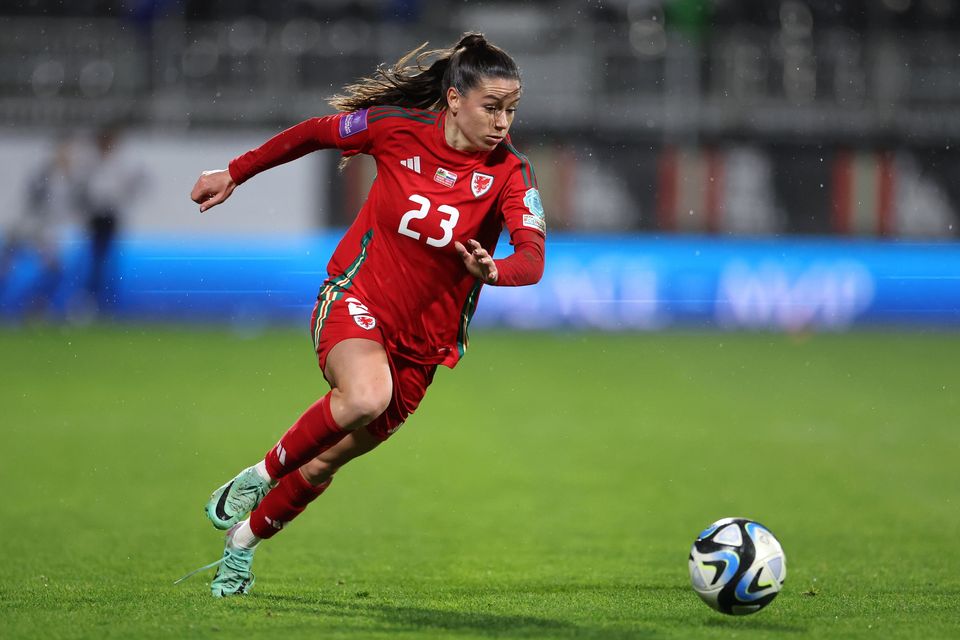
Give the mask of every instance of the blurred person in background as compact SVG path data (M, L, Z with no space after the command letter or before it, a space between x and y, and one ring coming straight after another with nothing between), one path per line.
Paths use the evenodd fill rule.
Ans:
M212 494L205 511L217 529L228 529L222 560L197 570L220 565L210 588L216 597L247 593L253 585L252 562L257 543L278 533L328 487L335 472L349 461L374 449L396 432L421 401L439 365L454 367L467 348L467 331L482 285L513 286L535 284L544 268L545 218L530 161L513 147L508 136L521 94L520 71L511 57L478 34L467 34L452 48L422 53L425 44L404 56L395 65L347 87L345 94L330 100L339 114L307 120L231 161L227 170L203 172L190 195L203 212L227 199L238 185L267 169L322 148L338 148L346 158L362 152L374 156L379 171L364 206L334 252L310 322L317 360L331 389L297 420L260 462L244 470ZM515 253L497 261L491 257L503 228L507 228Z
M136 162L128 158L123 158L117 151L122 130L114 124L100 129L95 137L93 150L87 156L79 169L81 214L86 228L89 261L83 297L73 305L72 314L81 321L89 319L110 308L116 301L116 293L111 270L111 265L117 236L122 227L124 213L133 192L141 197L147 184L145 170Z
M31 175L27 182L23 211L5 235L0 253L0 296L8 303L16 303L8 297L17 297L14 291L14 273L19 265L27 265L32 257L38 261L36 276L18 284L24 288L26 299L24 309L29 313L42 313L51 311L54 296L62 280L63 272L61 245L63 233L76 217L78 206L78 193L74 161L72 157L73 146L71 140L63 139L56 142L51 155Z

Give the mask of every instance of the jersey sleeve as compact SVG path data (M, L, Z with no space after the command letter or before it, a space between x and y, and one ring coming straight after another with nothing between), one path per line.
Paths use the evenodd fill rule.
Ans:
M535 174L531 165L525 156L517 154L519 161L518 167L510 173L503 194L500 205L505 227L510 235L512 244L516 245L518 240L514 237L517 230L532 230L542 236L546 236L546 222L545 213L539 192Z
M510 236L510 241L514 248L514 255L495 261L499 272L496 286L522 286L538 282L544 271L544 241L546 230L545 212L542 204L534 171L528 159L520 154L515 154L519 160L519 166L511 172L504 190L501 207L505 226Z
M544 236L535 231L527 229L520 229L511 234L511 242L514 246L514 253L506 258L495 260L498 276L494 286L523 286L537 283L543 275L545 263L545 247Z
M292 161L316 150L332 148L340 149L346 156L358 153L370 153L373 145L373 138L368 121L368 108L359 111L312 118L300 123L276 135L259 147L234 158L227 167L234 182L239 185L261 172L284 163Z

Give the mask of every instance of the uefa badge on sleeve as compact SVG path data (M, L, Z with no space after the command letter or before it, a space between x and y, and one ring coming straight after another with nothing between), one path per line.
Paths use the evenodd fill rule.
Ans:
M358 111L341 115L339 123L339 132L340 138L346 138L366 130L368 127L368 109L363 109Z
M538 230L542 233L546 233L546 225L544 208L537 188L529 188L525 194L523 201L530 214L523 215L523 225Z

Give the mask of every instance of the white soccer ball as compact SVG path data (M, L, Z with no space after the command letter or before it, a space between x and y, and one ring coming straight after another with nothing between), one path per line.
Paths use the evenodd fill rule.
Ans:
M759 523L745 518L725 518L712 524L699 534L691 549L689 557L689 571L693 589L710 607L725 614L742 615L753 613L768 605L780 592L786 576L786 559L781 545L771 531Z

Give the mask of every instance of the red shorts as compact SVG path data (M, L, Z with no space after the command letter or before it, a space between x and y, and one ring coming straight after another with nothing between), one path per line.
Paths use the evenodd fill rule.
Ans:
M311 317L311 335L321 371L325 369L327 357L334 346L345 339L358 338L372 340L384 346L390 368L393 385L393 396L385 412L365 427L368 432L382 442L391 436L418 407L434 377L437 365L416 363L394 353L388 347L378 321L365 302L348 290L332 285L325 285L321 289Z

